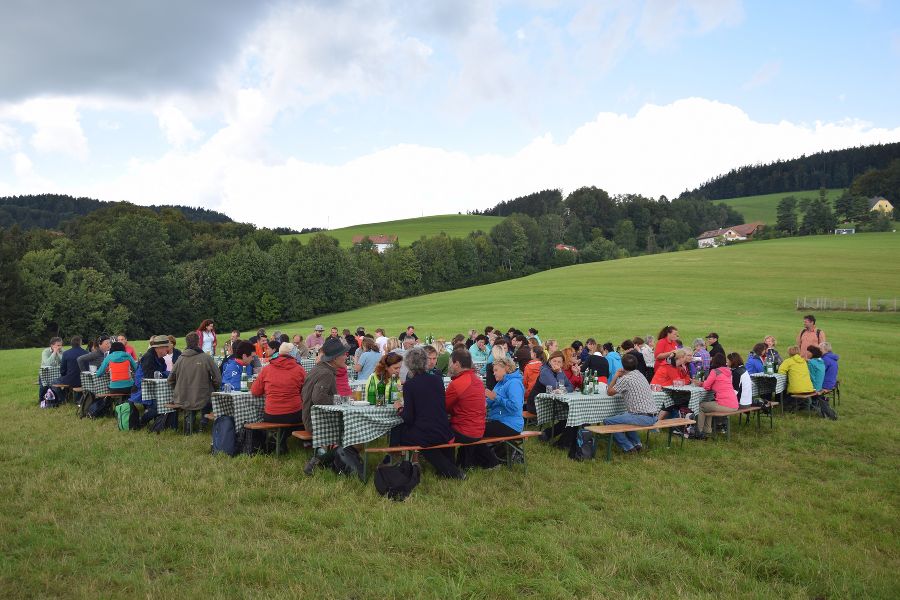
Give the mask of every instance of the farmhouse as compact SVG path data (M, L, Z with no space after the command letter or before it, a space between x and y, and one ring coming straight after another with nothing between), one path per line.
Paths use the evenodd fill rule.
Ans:
M753 235L764 228L764 223L758 221L752 223L737 225L720 229L703 232L698 238L698 246L702 248L705 247L714 247L722 243L726 243L736 241L744 241L752 238Z
M884 213L889 213L894 210L893 205L886 198L882 197L874 197L869 199L868 204L868 208L870 212L874 211L878 211Z
M578 252L577 248L573 246L562 244L560 243L555 246L555 249L561 251Z
M362 243L364 239L368 238L368 240L372 242L378 252L381 253L397 243L397 235L390 236L386 235L373 235L365 236L359 235L361 236L354 236L352 239L353 246Z

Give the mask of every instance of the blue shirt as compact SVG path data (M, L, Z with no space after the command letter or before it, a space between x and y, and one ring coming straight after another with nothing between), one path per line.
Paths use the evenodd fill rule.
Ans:
M381 358L381 354L377 351L371 350L361 354L358 360L358 364L362 367L356 379L363 380L368 380L374 371L376 366Z
M493 390L496 394L495 399L487 399L487 420L498 421L520 433L524 427L524 420L522 413L524 406L524 388L521 371L506 374L502 380L497 383Z

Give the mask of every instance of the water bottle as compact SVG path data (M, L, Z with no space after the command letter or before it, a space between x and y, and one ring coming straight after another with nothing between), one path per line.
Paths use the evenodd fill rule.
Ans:
M242 371L241 376L240 390L243 392L247 392L248 390L248 380L247 376L246 371Z

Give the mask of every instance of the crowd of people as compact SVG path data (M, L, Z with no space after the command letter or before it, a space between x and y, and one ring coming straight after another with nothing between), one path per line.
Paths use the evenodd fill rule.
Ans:
M77 335L63 353L61 338L53 338L42 354L41 366L59 366L61 376L50 385L80 386L80 372L91 370L110 375L110 389L129 392L128 402L144 408L141 425L157 417L154 402L141 397L141 382L145 377L167 378L177 405L203 413L209 412L212 392L240 389L242 379L252 380L251 393L265 398L263 421L299 425L312 432L312 406L332 404L336 396L351 396L350 376L365 382L366 393L377 388L378 394L391 400L399 390L403 396L393 404L403 422L390 432L391 446L435 446L452 442L471 443L486 437L516 436L525 426L524 412L535 412L537 396L550 391L573 392L590 382L593 393L623 396L626 411L603 421L607 424L653 425L660 419L678 416L683 408L675 404L658 411L651 392L666 386L702 385L715 399L701 403L696 427L682 432L687 437L704 440L713 425L704 413L735 411L756 401L765 405L770 398L753 399L750 375L768 370L786 375L789 394L812 395L812 401L828 407L826 394L837 386L838 359L813 315L807 315L797 340L783 360L773 336L766 336L743 358L739 352L727 353L715 331L684 346L676 326L665 326L657 335L635 336L616 345L591 338L561 347L556 339L541 340L536 329L502 331L491 326L445 339L420 340L412 324L394 338L379 327L372 333L332 327L328 336L320 324L307 337L275 331L270 337L263 328L245 341L236 329L224 344L220 362L215 361L218 343L214 322L207 320L185 336L185 350L177 350L174 336L155 335L140 359L125 335L101 335L84 349ZM467 468L496 468L504 448L475 445L454 450L426 450L422 455L445 477L464 478ZM576 432L562 420L541 432L541 440L571 449ZM643 450L638 435L616 433L615 440L625 454ZM316 448L304 471L311 475L330 449Z

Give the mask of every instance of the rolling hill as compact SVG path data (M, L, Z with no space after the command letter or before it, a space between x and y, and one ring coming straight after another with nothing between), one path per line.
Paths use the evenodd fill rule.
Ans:
M769 225L774 225L776 221L777 206L781 199L788 196L792 196L800 200L801 198L816 199L819 193L816 189L809 191L787 192L735 198L713 201L717 203L723 203L738 211L744 216L745 222L761 221ZM844 189L831 189L827 191L829 200L833 203L843 194Z
M479 230L488 231L503 219L502 217L450 214L357 225L321 232L337 239L342 246L347 247L351 246L353 237L357 235L397 235L400 245L407 246L424 235L428 237L444 232L451 237L464 237L473 231ZM296 239L305 242L316 233L306 233L281 236L285 239Z

